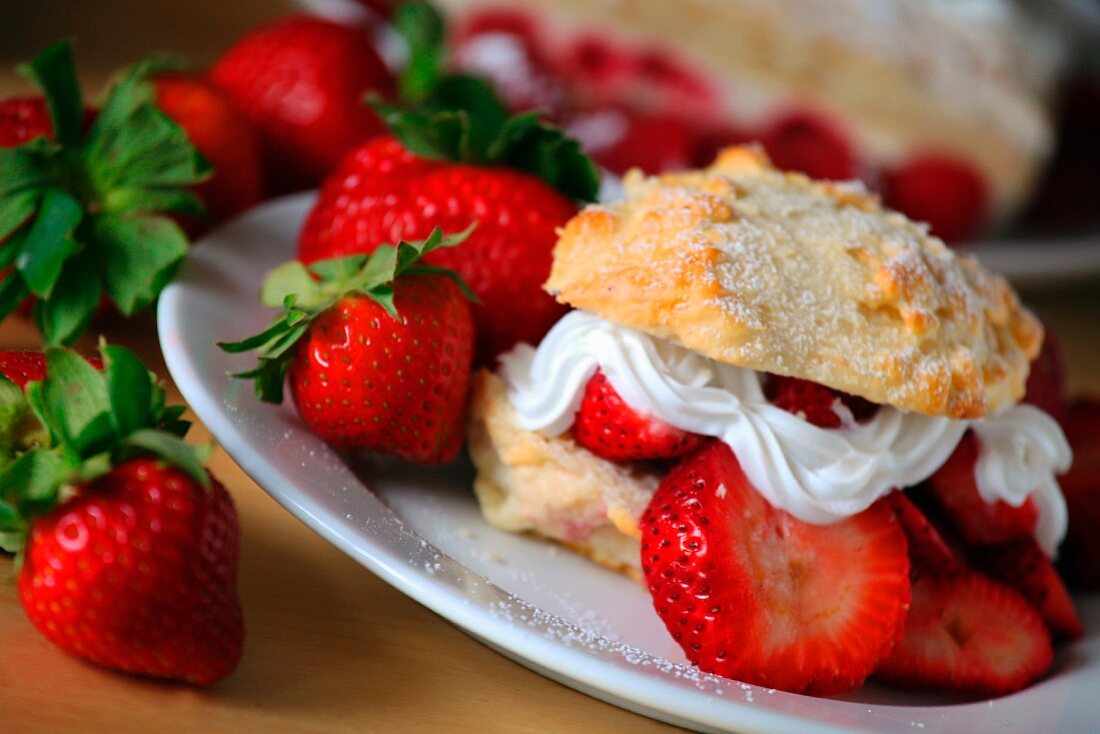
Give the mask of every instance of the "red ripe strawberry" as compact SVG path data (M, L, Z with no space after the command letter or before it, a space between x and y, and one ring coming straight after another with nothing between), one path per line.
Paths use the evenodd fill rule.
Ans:
M928 222L934 234L948 242L962 242L976 235L989 213L989 195L983 177L967 163L946 155L929 154L913 158L898 169L884 174L884 197L887 204L917 221Z
M259 368L236 376L255 379L257 391L266 402L281 402L283 378L286 374L300 416L311 431L335 446L376 450L419 463L432 464L452 460L462 446L464 413L473 349L473 320L464 296L473 295L454 273L422 265L420 257L440 247L453 247L462 241L461 236L446 240L437 228L426 241L379 247L371 257L359 256L317 262L308 270L299 262L291 262L272 272L264 286L264 303L285 308L285 315L261 335L221 347L229 352L263 349Z
M28 382L41 381L46 375L46 358L44 352L29 350L0 350L0 373L16 384L19 388L24 388ZM97 369L102 369L103 363L99 357L91 356L85 359Z
M917 573L912 582L912 601L905 624L904 636L875 672L878 678L909 688L918 687L987 695L1001 695L1023 688L1044 673L1051 664L1052 650L1049 636L1039 616L1023 598L1006 587L971 570L953 574Z
M207 686L233 671L242 651L243 625L235 589L239 529L231 498L216 480L207 491L183 472L153 459L132 459L77 490L76 497L34 521L17 584L23 606L34 626L60 649L107 667Z
M391 97L394 88L393 79L363 30L310 16L292 16L247 33L219 58L210 71L210 79L234 101L259 134L269 191L283 192L315 186L354 147L385 130L379 118L363 101L368 91Z
M548 276L557 229L575 214L577 205L534 176L499 166L489 167L426 160L410 153L397 141L387 136L360 147L327 181L300 234L298 257L307 264L327 258L374 251L382 243L427 237L434 227L457 232L476 222L475 230L460 248L436 250L426 257L428 263L454 269L466 280L481 302L475 309L478 361L484 364L519 341L536 343L567 310L541 288Z
M815 179L847 180L856 177L858 163L852 146L841 131L830 122L817 114L800 111L787 114L774 121L761 133L761 141L775 165L780 169L801 172Z
M194 189L205 204L209 217L214 221L221 221L255 205L263 196L259 144L251 125L224 95L204 79L182 73L161 73L154 78L158 107L182 127L192 143L213 167L213 176Z
M468 306L453 282L439 277L418 276L396 282L394 304L400 318L392 319L378 303L365 296L344 298L318 317L297 349L288 374L294 401L304 422L319 437L337 446L368 448L420 463L436 463L453 459L462 445L465 398L472 355L473 325Z
M1055 640L1077 640L1083 635L1083 627L1066 587L1046 555L1039 547L1034 538L1022 538L1006 542L974 549L973 558L978 569L1020 593L1039 613Z
M927 571L938 574L957 573L967 566L960 554L949 544L916 504L903 491L895 491L889 498L908 541L908 552L912 563L911 576Z
M967 543L976 545L991 544L1033 535L1038 518L1038 512L1030 498L1017 508L999 500L991 504L986 502L979 493L974 472L979 450L979 438L969 431L946 463L927 480L927 487L947 515L951 523Z
M1069 528L1061 551L1060 566L1072 588L1091 591L1100 591L1100 535L1096 532L1100 525L1100 398L1084 397L1076 400L1070 408L1065 429L1074 457L1070 471L1059 479L1068 507Z
M42 380L46 373L45 354L39 351L23 350L5 350L0 352L0 373L16 384L19 388L24 388L27 383Z
M1024 402L1032 404L1046 412L1064 426L1068 418L1069 404L1068 390L1064 359L1059 342L1050 329L1046 330L1042 348L1037 358L1032 362L1026 386Z
M990 544L1033 535L1038 518L1038 512L1030 498L1017 508L1002 501L987 503L978 492L975 470L980 443L976 435L968 433L945 464L928 480L927 486L952 523L968 544Z
M17 581L21 603L32 624L62 650L114 669L208 686L233 670L241 653L243 627L235 590L238 531L236 512L227 493L201 466L202 451L181 442L188 425L179 420L183 406L165 407L164 392L133 353L121 348L104 346L96 362L61 349L47 349L43 360L26 354L4 362L14 376L35 378L33 398L10 404L0 425L5 481L0 492L0 548L21 553L23 562Z
M657 612L688 657L703 670L746 682L788 691L824 695L842 692L859 686L891 648L902 632L909 599L909 568L905 537L889 504L881 502L847 520L830 525L809 525L770 505L748 482L728 445L717 442L681 462L662 482L641 519L643 571Z
M834 409L838 402L838 393L824 386L804 379L773 375L768 377L765 387L765 393L769 401L777 407L800 416L817 426L825 428L840 428L841 419Z
M21 97L0 101L0 148L13 148L39 137L52 137L52 127L46 101L40 97Z
M691 164L696 148L695 134L687 121L673 114L641 113L612 108L591 112L573 121L570 128L598 163L615 173L623 173L632 168L639 168L649 174L685 168ZM622 126L618 136L609 141L599 140L601 124Z
M594 454L611 461L636 461L674 458L687 455L702 445L705 437L678 429L661 420L633 409L625 403L603 373L599 370L587 383L581 405L576 414L572 429L575 440Z
M572 41L564 53L562 64L563 70L570 82L599 96L611 93L630 81L636 73L636 56L607 40L603 34L593 33L583 33Z

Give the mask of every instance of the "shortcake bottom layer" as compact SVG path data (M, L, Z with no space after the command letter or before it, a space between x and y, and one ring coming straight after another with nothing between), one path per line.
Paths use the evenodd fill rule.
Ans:
M511 532L531 532L566 545L602 565L641 581L638 521L659 484L659 476L609 462L575 444L568 434L551 438L520 427L503 382L496 376L484 371L474 375L468 437L470 453L478 472L474 486L484 517L492 525Z

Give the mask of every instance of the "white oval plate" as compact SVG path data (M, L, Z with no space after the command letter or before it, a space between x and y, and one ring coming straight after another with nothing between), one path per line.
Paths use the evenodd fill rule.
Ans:
M698 730L722 732L958 732L968 734L1020 732L1081 732L1095 730L1100 713L1100 598L1081 601L1091 636L1062 653L1050 677L1013 697L976 701L904 693L870 685L839 699L821 699L778 692L702 674L688 665L655 616L645 589L548 543L496 531L482 521L470 488L471 469L462 462L433 471L369 459L346 459L303 429L292 408L260 404L248 384L227 376L249 364L249 356L222 354L214 342L240 338L265 326L272 314L258 305L257 295L264 272L293 256L297 233L313 197L308 194L275 201L214 233L194 249L179 279L161 297L158 315L161 342L169 370L187 401L234 459L263 488L307 525L387 582L511 658L575 689L645 715Z

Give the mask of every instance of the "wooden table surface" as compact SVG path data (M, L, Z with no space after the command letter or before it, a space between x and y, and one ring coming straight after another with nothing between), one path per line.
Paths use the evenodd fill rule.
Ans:
M232 493L240 511L243 534L239 589L247 624L246 648L239 670L209 692L145 681L104 671L58 652L33 630L22 613L15 594L10 560L0 560L0 727L6 732L100 731L431 732L648 732L674 729L607 705L537 675L493 652L379 580L287 514L219 450L210 465ZM244 29L287 10L279 0L33 0L0 0L0 96L27 88L9 69L57 37L74 36L83 81L94 90L111 71L153 50L169 50L206 64ZM1074 388L1100 390L1100 281L1025 294L1025 298L1063 339ZM109 339L133 347L167 380L151 316L128 323L113 321L101 327ZM0 346L35 346L37 337L26 324L11 320L0 326ZM194 437L208 437L200 424Z

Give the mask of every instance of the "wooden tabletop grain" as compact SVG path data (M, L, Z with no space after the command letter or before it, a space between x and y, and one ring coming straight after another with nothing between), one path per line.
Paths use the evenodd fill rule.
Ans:
M58 652L33 630L22 613L15 594L10 560L0 559L0 727L6 732L160 732L223 731L306 732L645 732L676 730L618 709L550 681L493 652L378 579L288 515L219 450L210 464L238 502L243 532L239 587L247 625L246 649L240 667L232 676L208 692L151 682L104 671ZM281 0L0 0L0 96L28 88L9 69L61 35L76 38L82 81L95 90L111 71L156 49L177 52L200 64L209 62L244 29L288 10ZM1100 391L1100 282L1094 282L1024 294L1045 321L1063 337L1074 388ZM100 327L110 340L132 347L167 380L151 316L130 322L110 321ZM36 336L26 324L12 319L0 326L0 347L37 345ZM197 438L208 436L199 424Z

